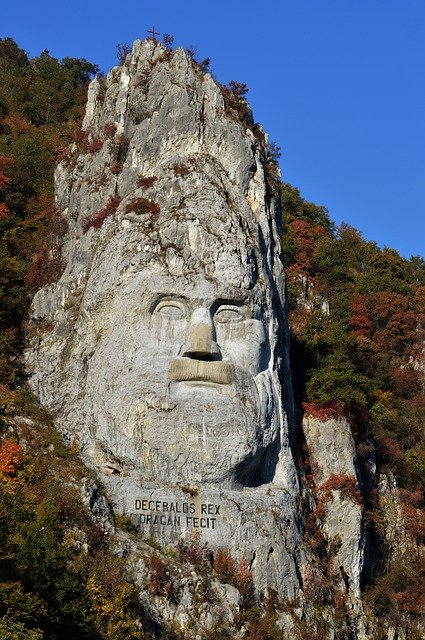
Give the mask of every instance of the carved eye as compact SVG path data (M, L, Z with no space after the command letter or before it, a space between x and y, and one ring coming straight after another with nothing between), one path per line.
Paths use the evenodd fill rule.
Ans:
M170 319L180 319L186 317L186 310L184 306L181 302L172 300L164 300L159 302L154 311L155 314L160 314L160 315Z
M228 307L222 307L215 313L214 320L220 323L236 322L246 319L240 307Z

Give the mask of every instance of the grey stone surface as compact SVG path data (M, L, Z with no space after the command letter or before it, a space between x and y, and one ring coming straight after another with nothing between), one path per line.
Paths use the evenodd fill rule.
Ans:
M236 557L247 559L259 591L275 588L281 597L293 598L301 587L302 568L308 555L303 545L299 482L292 451L293 412L277 196L272 195L268 173L267 138L226 110L221 88L180 49L170 53L153 41L136 41L126 63L90 85L83 127L88 141L71 146L70 157L57 167L55 176L56 204L69 226L62 249L65 269L59 281L40 290L33 299L31 343L26 354L31 385L41 402L53 412L59 429L79 447L83 459L94 468L106 488L114 511L131 517L142 538L154 537L162 544L173 544L197 532L211 548L225 547ZM311 434L324 477L335 472L326 459L332 446L346 473L354 473L353 444L317 427ZM327 520L330 535L341 526L358 535L360 517L352 504L336 503ZM360 547L345 539L341 562L357 590L361 566ZM107 520L107 507L93 492L86 494ZM183 623L191 606L189 600L178 615ZM97 229L92 224L102 212L109 214Z
M334 487L338 486L338 480L346 479L351 481L352 492L345 492L334 488L326 498L326 513L323 527L328 540L337 544L338 548L333 563L335 572L340 574L341 583L349 587L351 593L356 596L360 595L361 574L363 569L365 549L365 537L362 505L360 499L361 481L356 451L349 423L344 418L338 419L319 420L306 415L303 422L303 429L312 464L314 480L320 495L321 487L328 481L334 479Z
M290 444L292 402L284 305L284 278L281 260L276 197L272 197L265 177L267 161L266 137L257 136L226 111L221 89L208 74L203 75L182 50L167 53L158 43L136 41L125 66L114 68L103 82L96 80L90 85L84 127L89 145L100 140L98 152L73 145L70 158L58 165L55 178L57 206L70 225L63 247L65 270L58 283L44 288L34 297L32 323L54 327L37 335L26 355L33 388L42 402L55 414L60 429L79 445L83 459L96 468L117 511L130 514L142 533L169 543L188 536L199 527L203 540L213 547L225 546L250 562L258 587L276 587L282 595L294 596L299 586L297 565L303 557L298 515L299 486ZM197 504L195 514L185 514L177 526L163 525L164 510L135 508L142 500ZM114 197L117 208L97 229L88 224ZM202 505L219 505L220 514L198 512ZM184 491L195 489L197 497L189 500Z

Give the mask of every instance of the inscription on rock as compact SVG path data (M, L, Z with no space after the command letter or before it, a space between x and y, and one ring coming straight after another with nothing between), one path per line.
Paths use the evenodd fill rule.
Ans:
M140 524L150 525L171 526L175 528L212 529L216 528L218 517L222 516L220 515L221 504L171 501L161 500L136 499L134 503L134 512L140 514Z

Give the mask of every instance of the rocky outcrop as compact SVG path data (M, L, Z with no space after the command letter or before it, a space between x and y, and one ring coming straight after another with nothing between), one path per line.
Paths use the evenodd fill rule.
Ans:
M247 107L238 111L238 96L229 102L227 93L182 50L170 51L152 40L135 43L124 64L90 85L87 108L81 134L55 172L56 206L69 226L62 249L65 269L59 281L40 290L33 299L31 343L26 354L32 387L40 400L54 414L58 427L79 450L85 462L95 469L108 494L114 512L129 519L141 539L152 539L163 545L187 544L197 536L214 551L222 547L246 564L260 594L277 592L279 599L293 600L304 589L311 553L305 545L301 503L303 491L294 459L294 425L283 268L280 255L279 208L271 179L277 170L269 157L266 134L247 117ZM359 480L354 447L347 422L306 420L303 430L316 468L315 483L326 497L326 516L321 524L328 539L334 542L334 566L341 587L358 597L364 542L361 507L358 502ZM84 495L101 520L107 518L107 507L93 487ZM135 580L141 583L146 572L129 549L129 561ZM281 626L291 627L294 618L281 613ZM177 616L185 617L192 590ZM299 621L303 614L301 606L294 617Z
M323 503L323 530L327 538L329 545L333 547L333 573L340 585L356 596L360 596L361 576L364 563L365 538L361 492L361 480L356 450L349 423L344 418L323 420L306 415L303 422L303 430L309 453L313 479L317 493L317 499Z
M181 50L171 52L152 41L136 42L124 65L113 69L105 80L91 83L82 133L56 171L56 203L69 225L62 252L66 269L58 283L40 290L33 301L32 323L52 330L38 333L27 353L32 385L41 401L53 412L62 431L79 446L84 460L97 468L116 511L130 516L141 533L168 544L198 533L213 549L224 545L249 563L259 589L276 588L282 597L293 597L299 588L299 567L303 557L299 517L299 485L291 448L292 400L284 307L284 278L281 260L277 202L267 176L271 167L265 134L226 104L221 88Z

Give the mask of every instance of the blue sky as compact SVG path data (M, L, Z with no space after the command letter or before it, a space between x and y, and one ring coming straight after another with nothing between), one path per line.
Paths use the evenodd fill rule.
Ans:
M0 37L10 36L33 57L46 48L56 57L81 57L98 64L104 72L116 63L116 45L145 37L153 24L161 33L172 33L176 45L195 47L198 60L210 56L212 69L218 80L225 83L232 79L246 83L250 90L247 95L255 116L282 149L281 167L284 180L298 187L305 198L328 207L331 218L338 223L345 221L362 231L365 238L396 249L406 257L425 253L425 87L423 76L425 57L425 0L261 0L216 0L209 2L127 0L121 3L108 0L38 1L21 0L2 7Z

